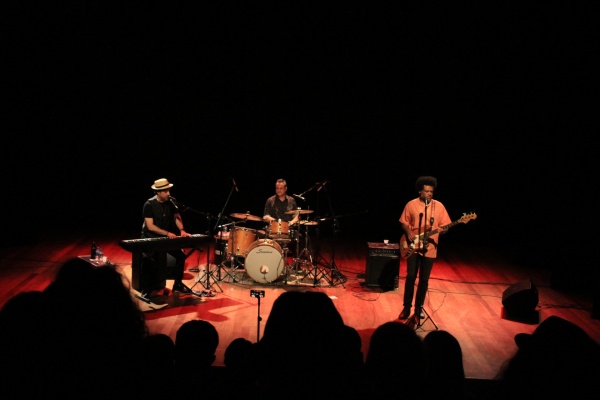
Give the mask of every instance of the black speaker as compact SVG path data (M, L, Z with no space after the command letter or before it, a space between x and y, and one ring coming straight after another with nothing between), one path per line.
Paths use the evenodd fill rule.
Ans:
M400 262L399 253L399 244L369 243L369 249L366 268L366 285L372 287L380 287L385 290L392 290L397 289Z
M508 318L528 318L535 314L539 299L538 293L537 289L531 280L527 279L513 284L504 291L502 297L502 302Z

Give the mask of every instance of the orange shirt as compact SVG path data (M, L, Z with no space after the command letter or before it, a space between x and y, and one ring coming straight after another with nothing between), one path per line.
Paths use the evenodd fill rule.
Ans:
M419 197L407 202L398 222L408 225L415 234L431 231L452 223L452 221L444 205L439 201L432 199L426 209L425 204ZM427 237L427 250L425 254L426 257L437 258L437 249L440 231ZM419 232L419 223L422 225ZM406 240L404 234L403 239Z

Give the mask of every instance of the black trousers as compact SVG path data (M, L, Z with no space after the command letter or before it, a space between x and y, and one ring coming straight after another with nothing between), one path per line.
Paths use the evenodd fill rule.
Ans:
M142 291L148 292L154 290L164 288L167 279L174 279L174 283L180 283L183 278L185 265L185 261L187 257L181 249L165 252L161 252L143 253L140 282ZM167 254L171 256L175 259L175 264L171 270L167 265L168 261Z
M417 277L417 275L419 280L415 302L415 307L423 307L428 287L428 283L435 259L422 256L423 255L415 254L407 259L407 276L405 281L405 285L403 303L404 307L411 307L414 294L414 288Z

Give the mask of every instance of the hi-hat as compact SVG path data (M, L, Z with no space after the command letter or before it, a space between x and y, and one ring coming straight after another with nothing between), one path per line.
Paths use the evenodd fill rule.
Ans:
M229 216L236 218L252 221L262 221L262 218L252 215L248 213L233 213Z
M313 226L318 224L318 222L316 221L301 220L300 222L299 220L299 224L310 226Z
M306 214L313 213L313 210L304 210L299 209L295 210L291 210L284 213L287 214L292 215L297 214Z

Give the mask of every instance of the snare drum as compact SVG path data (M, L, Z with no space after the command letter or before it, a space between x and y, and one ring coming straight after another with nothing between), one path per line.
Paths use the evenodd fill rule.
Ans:
M256 241L256 230L242 227L235 227L233 234L230 230L230 234L227 246L229 251L232 255L239 256L243 256L246 251L250 245Z
M285 270L285 262L281 246L273 240L267 239L260 239L252 244L245 255L245 266L246 272L255 282L262 283L273 282L283 274Z
M270 238L284 237L288 237L289 235L289 223L286 221L282 221L274 220L270 222L269 228Z

